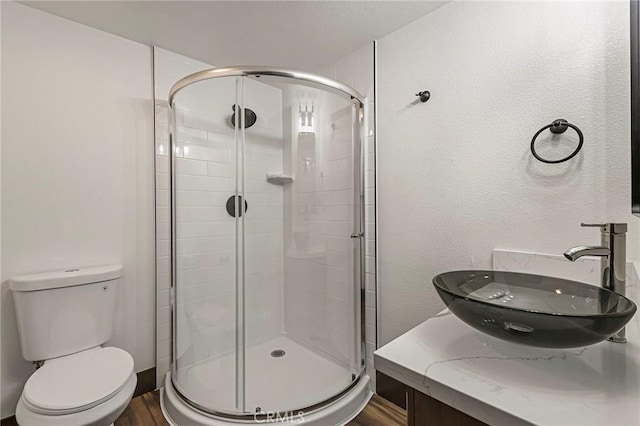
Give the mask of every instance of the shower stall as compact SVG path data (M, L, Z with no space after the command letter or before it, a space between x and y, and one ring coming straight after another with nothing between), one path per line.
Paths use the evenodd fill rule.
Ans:
M264 422L274 418L297 424L302 416L306 424L340 424L356 414L370 396L364 362L363 253L363 157L361 139L364 103L360 94L342 83L304 72L256 67L214 68L185 77L174 85L169 96L170 111L172 274L172 365L163 390L162 406L166 416L179 426L233 422Z

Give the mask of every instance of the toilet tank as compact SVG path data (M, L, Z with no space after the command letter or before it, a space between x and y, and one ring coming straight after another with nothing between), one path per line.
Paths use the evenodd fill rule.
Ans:
M45 360L70 354L103 344L109 340L112 336L118 282L122 274L122 265L108 265L96 267L16 276L10 279L10 288L13 294L22 354L25 359L31 361Z

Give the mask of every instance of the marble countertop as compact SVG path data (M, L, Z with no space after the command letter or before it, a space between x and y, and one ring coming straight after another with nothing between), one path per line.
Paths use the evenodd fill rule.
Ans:
M538 425L587 426L591 425L618 426L640 425L640 313L636 314L627 327L628 344L618 344L605 341L588 347L568 349L544 349L515 344L497 339L475 330L445 310L379 349L374 354L376 370L486 423L497 426ZM629 293L631 300L639 301Z

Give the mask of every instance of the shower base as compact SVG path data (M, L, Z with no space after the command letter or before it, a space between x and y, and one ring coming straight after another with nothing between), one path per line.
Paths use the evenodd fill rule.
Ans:
M262 413L277 412L289 412L290 422L281 421L277 424L299 424L298 409L330 399L345 389L352 381L352 371L347 366L308 348L285 335L246 348L246 408L253 413L259 406ZM204 406L221 411L235 412L235 354L227 354L179 369L180 387L189 390L188 397ZM342 425L355 416L366 404L371 395L368 376L363 376L358 383L342 396L321 407L304 413L304 425ZM174 388L169 374L167 374L161 400L163 413L171 424L182 426L244 424L265 424L265 418L254 420L251 414L247 419L226 419L202 412L183 401ZM283 355L272 351L285 351Z

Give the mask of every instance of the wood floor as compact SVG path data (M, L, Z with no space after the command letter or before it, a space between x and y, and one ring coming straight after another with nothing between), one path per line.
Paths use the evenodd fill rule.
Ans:
M160 406L160 391L153 391L141 395L132 399L129 405L120 417L115 421L115 426L169 426L164 418Z
M153 391L139 396L133 399L127 408L115 423L115 426L169 426L161 412L158 391ZM395 405L375 394L365 408L348 426L407 426L407 421L406 412Z
M347 425L352 426L407 426L407 412L394 404L379 396L374 394L373 396L363 411L353 420Z

